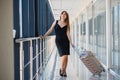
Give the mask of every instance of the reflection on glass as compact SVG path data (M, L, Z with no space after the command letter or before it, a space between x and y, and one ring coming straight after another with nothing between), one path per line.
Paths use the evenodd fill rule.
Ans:
M93 12L93 5L90 5L89 9L88 7L88 19L89 31L89 50L91 50L92 52L94 44L93 43L93 14L92 16Z
M113 35L112 34L113 42L113 50L112 48L113 52L113 56L112 54L113 58L113 69L116 73L120 75L120 49L119 51L120 47L120 24L119 26L120 22L120 5L115 5L114 7L113 5L112 12L112 18L113 18L112 22L113 26L113 31L112 29L113 33L112 31Z
M102 61L102 64L103 62L106 66L106 20L105 5L105 0L97 0L95 4L94 5L94 43L95 49L94 47L95 54L100 61Z
M93 26L92 19L90 19L89 22L89 31L90 41L90 45L89 43L90 47L90 50L92 50L93 42L93 28L92 24Z

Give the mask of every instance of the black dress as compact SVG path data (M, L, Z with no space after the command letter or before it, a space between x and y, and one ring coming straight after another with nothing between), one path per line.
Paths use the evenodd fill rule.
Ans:
M57 19L55 29L56 39L55 40L56 44L60 57L64 55L70 55L70 45L67 35L67 25L61 28L59 24L58 25L58 21Z

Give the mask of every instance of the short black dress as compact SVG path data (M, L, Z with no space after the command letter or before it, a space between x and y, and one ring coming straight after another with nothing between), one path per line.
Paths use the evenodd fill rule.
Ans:
M59 24L58 23L58 19L56 22L55 29L56 39L55 40L56 44L60 57L62 57L64 55L70 55L70 45L67 35L67 25L61 28Z

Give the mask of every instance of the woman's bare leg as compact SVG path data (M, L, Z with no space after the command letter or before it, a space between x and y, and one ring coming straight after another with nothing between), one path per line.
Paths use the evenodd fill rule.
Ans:
M61 57L61 63L62 61L61 65L62 63L62 69L61 67L62 72L66 74L66 70L68 62L68 55L65 55Z

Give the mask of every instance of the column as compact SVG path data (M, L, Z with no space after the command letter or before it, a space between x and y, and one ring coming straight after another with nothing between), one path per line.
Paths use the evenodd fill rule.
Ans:
M106 45L107 59L107 68L110 68L112 64L111 65L112 59L112 54L111 56L112 52L111 54L112 50L112 46L111 41L112 37L111 39L112 34L112 30L111 27L112 29L111 22L111 0L106 0Z
M112 48L111 45L112 47L111 42L111 37L112 35L111 26L112 28L111 23L111 0L106 0L106 46L107 60L107 69L109 69L110 68L112 64L111 65L112 59ZM107 73L107 80L109 80L110 75L111 74Z
M86 10L86 49L89 50L89 27L88 14L88 7Z

